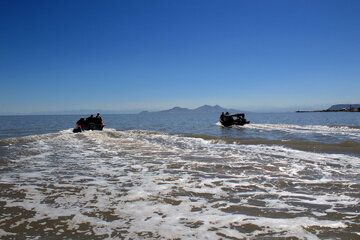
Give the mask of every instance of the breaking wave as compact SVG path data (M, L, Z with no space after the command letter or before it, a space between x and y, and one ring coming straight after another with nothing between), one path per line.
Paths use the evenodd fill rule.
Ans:
M360 139L360 128L356 127L346 126L333 126L311 125L302 125L280 124L250 124L243 126L249 129L255 129L263 131L281 131L290 133L303 134L317 134L326 136L343 135L355 139Z
M0 237L5 238L32 238L36 236L69 238L130 239L144 238L155 239L198 239L285 238L303 239L338 238L357 238L360 233L360 183L360 158L346 154L322 153L298 150L276 144L244 144L211 137L200 136L196 137L136 130L120 131L111 129L73 134L70 129L56 133L18 138L12 138L0 141L1 158L0 163L0 188L2 192L0 199ZM296 127L291 125L275 126L282 131L318 131L322 133L344 130L340 128ZM266 124L256 124L245 126L265 130L274 126ZM354 137L359 136L359 129L350 129Z

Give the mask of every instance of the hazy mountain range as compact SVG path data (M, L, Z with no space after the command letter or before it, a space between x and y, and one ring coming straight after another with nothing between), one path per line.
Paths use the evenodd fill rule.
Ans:
M360 104L338 104L336 105L332 105L328 110L334 111L338 111L344 109L345 109L349 110L350 108L354 109L356 108L360 108Z
M340 112L346 111L344 112L360 112L360 104L335 104L337 105L333 105L329 108L325 110L304 110L299 110L295 112Z
M155 111L143 111L139 113L139 110L127 111L112 110L90 109L68 110L48 111L19 113L11 112L0 114L1 115L81 115L86 116L91 114L96 115L96 113L105 114L148 114L161 113L176 114L199 113L216 113L221 114L221 112L225 112L234 113L245 112L234 109L220 107L219 105L212 106L208 105L203 105L203 106L193 109L179 107L175 107L167 110Z
M146 111L142 111L140 114L162 113L177 114L197 113L217 113L221 114L221 112L228 112L233 113L244 112L234 109L230 109L221 107L218 105L213 106L207 105L203 105L203 106L193 109L178 107L171 108L171 109L153 112Z
M140 110L125 111L115 110L88 109L72 110L66 110L35 112L19 113L11 112L5 113L1 113L0 115L87 115L99 113L104 114L144 114L163 113L176 114L199 113L216 113L221 114L221 112L238 113L250 113L250 111L239 110L235 109L228 108L224 108L218 105L213 106L207 105L203 105L203 106L193 109L179 107L175 107L167 110L155 111L143 111L139 113ZM326 110L320 110L323 111L339 111L343 109L350 109L350 105L352 109L356 109L360 108L360 104L337 104L332 106ZM278 112L294 112L290 109L286 111L282 110ZM297 111L300 112L313 112L310 110L305 111ZM271 112L277 112L275 110Z

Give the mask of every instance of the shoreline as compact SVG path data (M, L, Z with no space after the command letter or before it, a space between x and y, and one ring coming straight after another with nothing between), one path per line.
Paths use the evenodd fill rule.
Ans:
M316 112L360 112L360 111L352 110L353 111L347 110L308 110L310 111L304 110L297 110L296 113L301 113Z

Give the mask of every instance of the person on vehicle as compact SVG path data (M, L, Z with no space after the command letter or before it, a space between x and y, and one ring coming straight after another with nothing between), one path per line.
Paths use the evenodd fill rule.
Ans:
M86 119L86 123L89 124L94 123L94 119L95 120L93 115L92 115Z
M100 114L98 112L95 118L95 124L101 124L102 122L102 118Z
M85 124L85 120L83 116L77 121L77 123L76 124L81 126Z
M223 121L224 121L224 113L223 111L220 117L220 120Z

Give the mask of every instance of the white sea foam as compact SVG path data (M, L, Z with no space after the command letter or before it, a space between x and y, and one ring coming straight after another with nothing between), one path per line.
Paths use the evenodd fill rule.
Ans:
M249 124L241 127L249 129L255 129L261 131L280 131L290 133L312 134L316 134L320 135L329 136L343 135L348 137L352 139L360 139L360 129L355 128L351 128L344 126L333 126L311 125L302 125L282 124Z
M29 138L24 148L32 153L13 159L18 171L5 173L0 176L0 184L11 184L13 191L25 192L25 197L20 199L1 195L0 200L6 202L5 208L15 207L36 213L32 216L19 220L10 227L14 228L20 225L62 218L68 228L62 231L75 231L79 234L94 234L98 236L129 239L146 238L216 239L220 237L237 238L257 237L266 235L274 237L295 236L299 238L318 239L317 233L308 229L314 228L321 232L331 228L346 232L349 224L356 224L360 201L356 194L360 171L360 158L343 154L330 154L299 151L279 146L225 144L203 139L143 131L117 131L113 129L106 129L101 132L92 131L76 134L66 131ZM328 213L337 212L345 215L343 219L333 218ZM54 226L46 224L44 231L48 232L54 230ZM92 231L81 228L88 223ZM6 236L8 231L1 231L2 236ZM58 228L57 234L63 234Z

